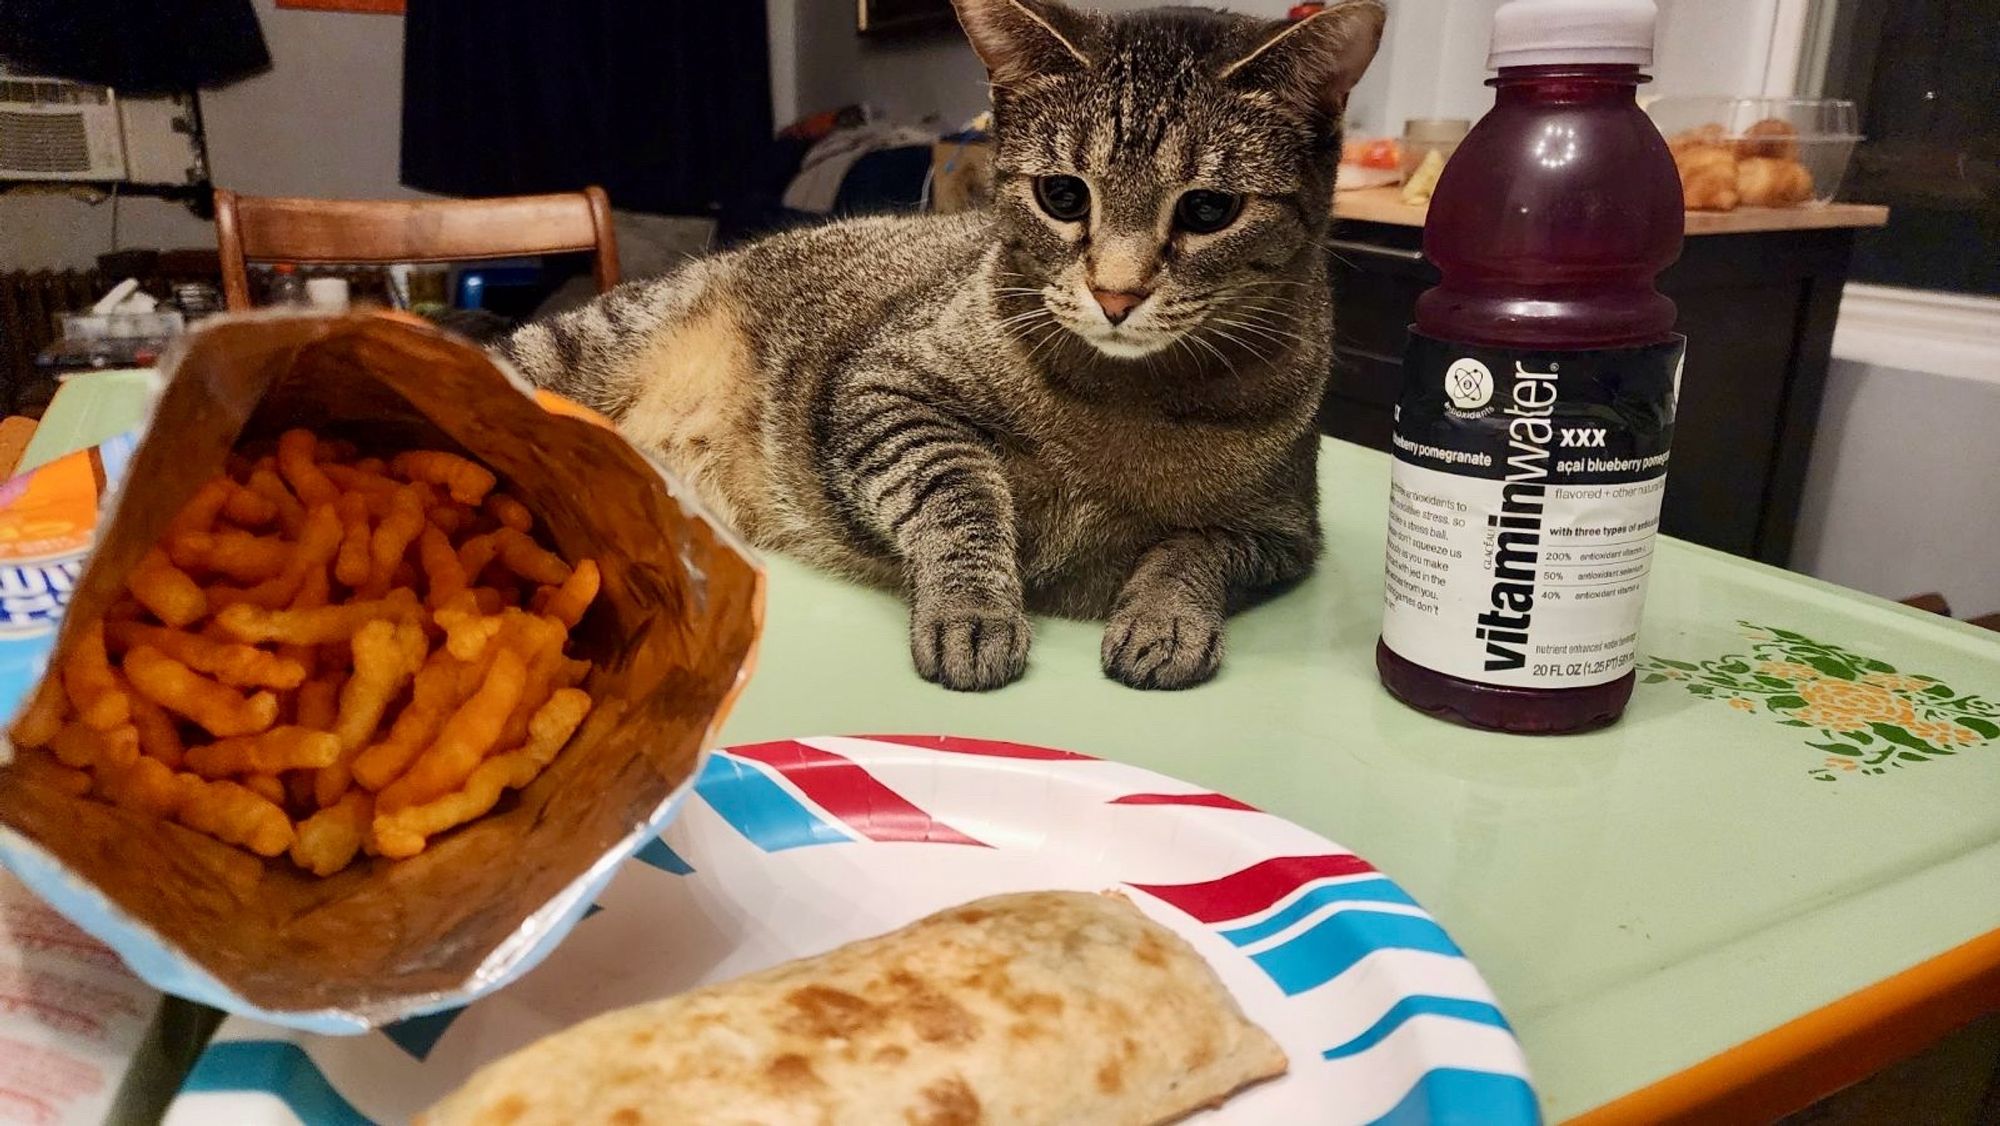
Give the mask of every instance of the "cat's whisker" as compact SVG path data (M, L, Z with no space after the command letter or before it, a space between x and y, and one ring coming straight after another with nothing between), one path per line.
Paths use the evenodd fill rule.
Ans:
M1203 304L1203 313L1241 313L1247 315L1262 315L1277 314L1293 306L1282 297L1266 296L1248 299L1231 299L1233 295L1222 294L1213 296Z
M1260 295L1260 296L1232 303L1231 308L1262 313L1276 313L1290 311L1296 308L1295 304L1278 295Z
M1284 285L1268 284L1257 284L1219 287L1210 294L1210 300L1233 299L1249 303L1288 303L1301 299L1294 289L1311 289L1304 286L1293 286L1289 284Z
M1026 309L994 321L993 325L1005 334L1018 325L1032 324L1041 320L1056 320L1055 313L1046 304L1038 303Z
M1303 334L1296 329L1296 319L1283 316L1278 310L1254 308L1231 308L1215 315L1222 316L1236 315L1250 323L1274 330L1297 339L1303 339Z
M1225 292L1236 289L1272 287L1312 288L1317 284L1289 279L1251 279L1249 280L1229 283L1218 288L1218 292Z
M1210 313L1213 318L1235 321L1239 323L1267 328L1295 338L1298 335L1285 320L1262 314L1268 311L1238 308L1229 308Z
M1224 317L1216 317L1208 323L1212 325L1222 325L1252 333L1282 347L1302 343L1304 338L1298 334L1281 332L1262 324Z
M1224 299L1210 302L1207 307L1208 311L1215 313L1241 314L1247 316L1274 317L1280 320L1289 319L1297 319L1296 309L1281 303Z
M1268 363L1271 359L1263 350L1226 330L1211 324L1205 328L1220 337L1233 343L1247 352L1259 363Z
M1042 318L1054 319L1054 313L1045 307L1038 307L1002 319L994 323L996 327L1004 330L1015 324L1030 322Z
M1067 331L1060 323L1052 320L1036 341L1027 355L1026 361L1031 367L1045 348L1051 344L1056 346L1051 355L1052 360L1059 351L1062 339Z
M1230 327L1225 327L1224 323L1219 321L1211 321L1204 324L1198 331L1206 333L1234 343L1262 359L1266 358L1260 343L1267 347L1270 341L1254 342L1240 335Z
M1024 357L1032 354L1033 344L1041 339L1046 333L1046 326L1041 326L1041 332L1031 329L1018 335L1009 334L1009 339L1012 343L1017 353Z
M1232 377L1240 377L1240 373L1226 355L1212 343L1203 338L1197 333L1190 333L1180 338L1205 349L1225 366Z
M1051 339L1062 331L1060 325L1052 323L1046 325L1032 326L1020 335L1011 337L1015 342L1017 349L1021 349L1031 364L1033 359Z
M1302 299L1300 295L1279 287L1259 285L1253 288L1221 288L1211 293L1208 300L1212 304L1226 304L1232 307L1270 311L1292 305Z
M1050 314L1045 309L1037 308L994 321L994 327L1004 330L1013 325L1028 322Z

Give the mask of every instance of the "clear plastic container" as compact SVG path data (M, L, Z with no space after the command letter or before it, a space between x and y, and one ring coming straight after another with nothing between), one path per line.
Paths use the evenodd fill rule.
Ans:
M1402 180L1406 182L1432 151L1438 152L1443 160L1448 162L1471 128L1471 121L1466 119L1411 119L1406 121L1404 133L1400 142L1400 172Z
M1810 177L1810 187L1802 193L1793 192L1779 202L1754 198L1754 193L1741 201L1742 205L1823 205L1835 199L1847 172L1856 145L1861 139L1854 102L1836 99L1728 96L1660 97L1647 105L1647 112L1679 157L1688 147L1726 146L1738 160L1755 157L1795 163ZM1803 199L1789 200L1789 195L1803 194Z
M111 339L148 339L178 335L185 327L185 317L179 310L158 309L147 312L123 312L104 314L88 313L62 314L59 318L59 338L71 341Z

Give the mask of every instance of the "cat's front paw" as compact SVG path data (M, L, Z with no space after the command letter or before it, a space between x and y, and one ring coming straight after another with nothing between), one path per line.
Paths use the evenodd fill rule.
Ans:
M1189 609L1129 606L1116 612L1108 623L1101 645L1102 668L1107 676L1133 688L1167 690L1190 688L1210 680L1220 667L1224 622L1220 616Z
M955 691L985 691L1000 688L1020 678L1025 671L1031 631L1028 618L1020 607L920 601L911 613L911 646L916 670L924 679Z

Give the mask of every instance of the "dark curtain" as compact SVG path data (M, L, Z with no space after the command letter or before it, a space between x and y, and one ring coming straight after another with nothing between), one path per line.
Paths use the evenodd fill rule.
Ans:
M571 190L593 183L603 186L620 209L692 215L733 205L772 139L765 3L745 0L411 0L407 6L401 173L406 186L452 195L479 196Z
M20 73L64 78L113 87L122 94L176 93L232 81L267 69L271 61L250 0L203 0L197 3L170 3L159 0L0 0L0 59Z

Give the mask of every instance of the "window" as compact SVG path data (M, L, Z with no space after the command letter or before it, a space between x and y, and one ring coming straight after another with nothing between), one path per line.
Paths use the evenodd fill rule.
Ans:
M1859 282L2000 296L2000 78L2000 0L1839 0L1814 4L1801 85L1806 94L1855 100L1866 140L1858 147L1842 199L1890 206L1888 227L1859 234L1852 275Z

